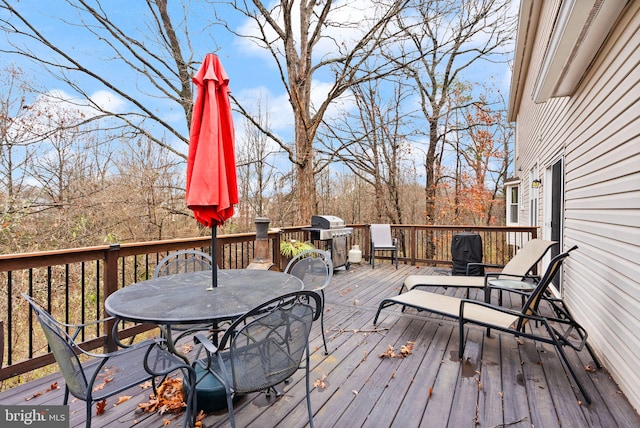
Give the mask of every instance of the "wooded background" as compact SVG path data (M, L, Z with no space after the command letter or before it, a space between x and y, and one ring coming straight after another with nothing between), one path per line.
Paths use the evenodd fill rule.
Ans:
M236 150L241 202L220 233L252 231L255 216L270 217L272 227L309 224L311 214L335 214L349 223L455 224L504 224L503 184L511 163L512 126L505 120L506 98L496 83L486 77L475 79L478 66L510 60L516 18L509 1L371 1L376 12L351 22L332 1L313 4L278 2L271 7L261 2L185 2L149 1L140 22L148 23L144 31L125 22L107 5L98 1L68 0L59 3L73 7L75 19L64 19L110 51L123 68L149 83L145 93L131 93L68 45L35 26L23 4L0 0L0 29L9 41L2 50L7 61L0 78L0 201L2 209L0 248L6 253L191 236L210 233L198 227L184 201L185 167L193 92L191 79L202 56L189 37L202 29L186 24L195 5L212 13L208 24L237 38L250 38L270 55L279 71L283 90L288 94L294 121L292 140L278 135L271 126L269 98L232 99L236 117ZM92 80L126 101L126 111L110 111L93 100L77 76ZM74 104L22 69L17 60L26 58L43 67L74 95ZM159 98L174 103L185 119L182 129L167 123L153 106ZM332 76L333 82L320 102L311 102L312 82L316 76ZM231 13L251 22L258 31L244 34L230 24ZM358 28L355 40L339 41L334 34ZM333 44L320 53L318 43Z

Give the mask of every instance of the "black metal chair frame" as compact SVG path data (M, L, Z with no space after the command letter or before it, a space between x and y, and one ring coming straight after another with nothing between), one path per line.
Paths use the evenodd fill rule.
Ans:
M164 378L171 373L180 370L183 374L183 378L188 394L185 419L183 425L195 426L196 411L195 384L195 370L181 359L165 350L162 345L163 340L148 340L129 346L117 342L122 349L104 354L91 353L82 349L75 341L79 334L87 327L92 327L114 319L109 318L83 324L65 324L54 319L47 310L30 296L24 293L21 295L26 299L41 325L56 361L65 380L64 406L68 403L70 394L86 403L86 427L90 428L92 419L92 408L93 404L151 379L155 392L156 388L156 377ZM125 359L127 367L132 367L133 372L117 372L123 368L117 364ZM91 358L85 363L80 362L80 354ZM139 367L131 362L139 360Z
M225 388L231 427L236 427L233 409L233 399L238 394L275 390L275 386L288 380L299 368L305 368L306 396L310 427L313 428L313 415L310 398L309 359L310 352L308 339L312 322L319 318L321 311L321 297L317 292L303 290L275 298L260 305L234 321L225 332L217 346L206 336L200 332L193 338L197 345L201 343L208 357L193 362L208 370ZM248 375L241 367L235 368L243 363L242 356L250 352L259 353L263 371L269 371L268 376L249 376L249 382L255 381L255 384L247 385L247 377L243 378L243 383L237 380L241 374ZM299 328L307 328L302 333L305 337L305 349L306 363L302 366L302 355L297 356L300 360L294 359L293 355L289 353L290 335L300 333ZM269 358L264 353L276 348L290 359L290 365L285 369L278 366L274 369ZM262 338L258 338L251 334L256 326L261 327L269 334ZM268 324L274 314L278 315L278 324ZM291 329L290 321L298 321L303 324ZM295 313L296 307L302 311L301 315ZM282 395L276 391L277 396Z
M153 278L156 278L160 276L204 270L211 270L213 265L213 261L210 255L198 250L181 250L169 254L159 261L155 269L154 268Z
M294 275L303 281L305 290L320 292L322 300L321 305L321 313L320 317L322 333L323 343L325 351L325 355L328 355L328 351L325 334L324 321L324 307L325 297L324 290L329 284L333 277L333 262L329 253L318 249L310 249L299 254L290 261L285 268L285 272ZM308 280L305 284L304 279L308 269L321 269L321 272L314 272L321 274L313 277L326 276L324 281L321 285L310 284ZM314 266L303 266L305 260L322 260L322 265L315 264ZM303 269L298 266L306 267Z
M159 261L153 273L153 279L162 276L191 272L211 270L213 266L213 260L210 255L198 250L190 249L177 251L169 254ZM163 337L168 338L169 344L173 347L176 342L182 338L195 332L199 331L216 329L217 327L210 324L179 324L159 326ZM170 337L173 332L179 332L175 338ZM178 352L174 347L171 351Z

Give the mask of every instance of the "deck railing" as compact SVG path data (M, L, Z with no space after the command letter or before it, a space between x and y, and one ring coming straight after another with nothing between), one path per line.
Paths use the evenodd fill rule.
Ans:
M102 246L33 253L0 255L0 285L4 291L0 305L0 352L4 344L4 352L0 353L0 378L3 388L12 386L16 381L5 382L20 375L37 376L42 368L54 362L39 327L35 326L27 304L20 296L23 292L33 296L49 310L55 318L70 324L84 323L105 317L104 302L106 297L121 287L150 278L158 261L172 251L195 248L211 253L211 241L209 237ZM511 258L517 249L529 240L537 237L537 229L530 227L504 227L392 225L392 234L399 239L399 262L409 264L451 265L450 243L456 232L471 231L481 235L484 247L484 263L503 264ZM217 235L217 265L223 269L246 268L254 258L255 233ZM311 237L301 226L272 231L268 234L270 255L277 268L284 269L288 260L279 254L280 241L292 239L308 241ZM364 224L349 225L355 230L347 242L347 249L359 245L365 260L369 260L369 227ZM91 335L80 338L83 348L92 349L112 346L109 332L96 328ZM124 337L138 334L155 326L123 325L120 334ZM315 245L323 249L328 242L319 240Z

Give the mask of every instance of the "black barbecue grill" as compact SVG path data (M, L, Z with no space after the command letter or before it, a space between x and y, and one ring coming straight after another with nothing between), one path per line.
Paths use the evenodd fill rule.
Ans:
M345 227L345 221L338 217L329 215L314 215L311 219L311 227L302 229L310 232L310 239L315 246L318 247L316 241L320 241L324 243L324 248L330 253L334 268L341 267L349 268L347 246L347 239L353 232L353 228L349 227Z

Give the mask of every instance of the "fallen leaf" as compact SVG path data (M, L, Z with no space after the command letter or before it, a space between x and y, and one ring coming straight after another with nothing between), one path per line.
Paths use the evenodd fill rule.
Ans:
M352 390L352 392L354 395L358 395L358 391L356 390Z
M317 388L322 389L326 388L326 384L325 379L326 381L327 376L325 373L321 378L316 380L313 385L313 387Z
M188 343L183 343L181 347L181 352L182 354L186 354L190 353L193 349L194 347L192 344Z
M593 373L597 371L596 367L590 364L588 364L584 366L585 370L589 372Z
M59 389L58 382L53 382L46 390L40 391L35 393L29 397L25 398L25 401L29 401L51 391Z
M429 399L432 395L433 391L433 387L430 387L428 393L428 397Z
M161 425L166 426L167 426L171 424L171 421L167 419L163 419L163 424Z
M408 341L406 344L401 346L399 353L396 353L392 345L387 345L387 348L385 352L379 355L380 358L404 358L412 354L412 351L414 342Z
M106 408L106 399L104 399L101 401L96 403L96 415L101 415L105 412Z
M403 358L407 356L412 354L412 351L414 342L407 342L407 344L402 346L401 345L400 353L400 357Z
M182 411L186 408L185 398L182 392L182 379L175 378L166 379L157 389L157 394L151 394L149 402L139 403L137 407L149 413L157 412L161 415L165 413L178 413Z
M142 389L147 389L152 387L152 382L150 380L140 384L139 383L139 387Z
M392 345L387 345L387 348L385 352L379 355L380 358L393 358L397 355L396 354Z
M120 396L119 395L118 400L115 404L116 406L122 403L127 401L133 397L131 396Z

